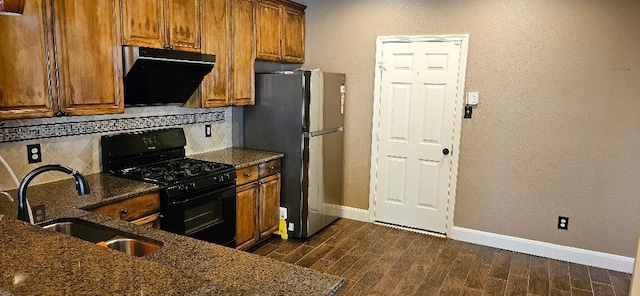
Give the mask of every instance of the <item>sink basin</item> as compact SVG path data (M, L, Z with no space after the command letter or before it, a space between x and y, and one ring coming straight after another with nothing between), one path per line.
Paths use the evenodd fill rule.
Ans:
M135 239L129 238L116 238L106 242L107 247L116 250L120 251L133 256L140 257L154 252L160 248L160 246Z
M68 220L55 222L55 223L43 226L42 228L51 230L69 235L88 241L95 243L106 241L115 237L116 233L105 227L101 227L100 225L74 219L72 220Z
M70 235L86 241L99 244L108 248L123 252L129 255L140 257L154 252L160 248L162 244L149 241L142 240L134 237L124 232L98 224L79 219L60 219L46 225L42 226L42 228Z

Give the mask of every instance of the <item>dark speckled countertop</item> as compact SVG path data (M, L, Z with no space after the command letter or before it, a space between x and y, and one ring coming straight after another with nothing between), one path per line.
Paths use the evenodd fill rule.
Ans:
M98 173L84 176L90 187L90 192L88 195L78 196L75 185L75 181L72 177L59 181L38 185L33 185L29 186L26 192L30 205L34 207L41 205L45 205L46 220L61 217L69 217L70 213L75 209L90 209L127 199L139 195L159 190L157 185L116 177L103 173ZM13 217L17 217L17 199L18 195L17 190L12 190L8 192L16 201L16 203L10 203L5 197L0 197L0 213ZM85 211L78 211L81 213Z
M106 174L96 174L85 176L91 187L91 195L77 196L73 179L31 186L27 192L31 205L45 205L48 220L66 217L73 217L117 229L133 236L161 242L162 247L153 253L142 257L134 257L66 235L54 232L14 219L17 212L17 201L12 203L0 195L0 263L0 295L59 295L63 294L158 295L333 295L344 283L344 279L314 270L159 230L142 227L109 218L83 210L122 200L159 189L155 185L113 177ZM214 152L200 154L201 159L230 163L239 167L247 166L282 157L282 154L232 148ZM216 157L220 153L231 157L226 160ZM11 194L17 200L17 195L14 190Z
M280 153L263 151L233 147L224 149L192 155L188 156L191 158L224 163L233 165L238 169L244 168L264 162L284 157L284 154Z

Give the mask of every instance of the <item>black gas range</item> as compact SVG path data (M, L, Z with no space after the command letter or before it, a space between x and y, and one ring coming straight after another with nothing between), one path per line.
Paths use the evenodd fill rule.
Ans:
M236 169L231 165L188 158L185 155L186 138L182 128L167 129L110 135L101 137L102 171L121 177L157 184L161 187L161 229L172 232L235 248L235 217L236 213L235 192Z

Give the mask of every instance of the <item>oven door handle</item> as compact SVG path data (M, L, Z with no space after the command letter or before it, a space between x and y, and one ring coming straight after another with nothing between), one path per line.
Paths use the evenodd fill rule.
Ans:
M202 197L202 195L199 197L188 199L173 201L168 202L168 205L179 205L189 203L205 198L210 198L211 195L214 195L221 192L229 190L233 190L234 192L235 193L235 184L233 184L216 190L211 192L208 192L205 196L207 197ZM216 197L215 200L219 199L221 197ZM234 195L235 198L235 194Z

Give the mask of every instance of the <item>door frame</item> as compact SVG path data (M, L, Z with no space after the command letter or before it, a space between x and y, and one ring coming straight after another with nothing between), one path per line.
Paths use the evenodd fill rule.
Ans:
M430 41L436 42L457 41L461 43L460 61L458 77L459 85L456 95L456 101L454 118L453 145L450 159L451 164L449 193L447 207L446 236L450 237L453 230L453 223L457 182L458 165L460 150L460 141L462 120L464 112L465 83L469 40L469 34L455 34L453 35L409 35L387 36L378 36L376 42L376 53L374 89L373 116L371 152L370 181L369 208L369 222L375 222L375 208L377 177L378 136L381 93L382 65L382 53L384 43L408 43Z

